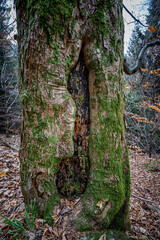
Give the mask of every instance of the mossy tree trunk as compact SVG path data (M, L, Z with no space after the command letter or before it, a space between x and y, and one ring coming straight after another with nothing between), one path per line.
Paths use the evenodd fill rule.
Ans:
M128 155L125 137L125 102L122 73L123 63L123 34L122 1L118 0L73 1L67 0L50 0L46 1L40 0L17 0L19 59L20 84L21 100L23 108L23 121L21 137L21 147L20 154L22 191L27 205L35 203L36 210L39 215L52 215L53 209L62 197L72 198L80 196L78 207L71 212L68 225L73 224L76 229L83 230L103 229L109 226L125 228L129 225L128 210L130 190L130 180ZM96 207L100 200L102 208Z

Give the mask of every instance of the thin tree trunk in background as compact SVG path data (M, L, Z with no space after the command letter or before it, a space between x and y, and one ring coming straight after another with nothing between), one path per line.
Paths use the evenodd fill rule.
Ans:
M22 191L27 205L34 203L38 215L52 216L54 208L62 197L81 197L75 209L71 211L67 224L80 231L105 229L109 227L126 229L129 225L128 210L130 191L130 180L128 154L125 137L125 100L122 75L123 67L123 29L122 6L121 0L113 1L108 0L82 1L57 0L41 1L21 1L16 1L17 7L20 80L21 101L23 108L23 125L21 135L21 147L20 154ZM97 205L100 201L102 205L101 209Z

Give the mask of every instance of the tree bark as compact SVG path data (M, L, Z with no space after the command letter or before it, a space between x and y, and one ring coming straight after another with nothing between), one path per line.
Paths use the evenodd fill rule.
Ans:
M125 100L122 75L123 71L123 31L122 4L121 0L113 1L107 0L83 1L56 0L40 1L24 1L17 1L19 59L21 100L23 108L23 123L21 137L21 146L20 155L22 192L27 205L35 203L36 210L39 215L52 216L53 210L60 202L60 198L67 198L80 197L80 201L71 212L67 225L73 227L78 231L106 229L110 226L126 229L129 225L128 210L130 191L130 179L128 153L125 136ZM96 206L100 200L103 208Z

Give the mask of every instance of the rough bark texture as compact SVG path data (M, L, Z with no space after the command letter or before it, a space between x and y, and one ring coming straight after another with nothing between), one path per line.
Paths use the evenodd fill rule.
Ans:
M110 0L81 1L59 0L38 1L34 0L17 0L18 30L18 37L20 65L20 82L21 100L23 107L23 122L21 140L20 160L21 164L21 177L22 189L25 200L28 205L34 202L39 215L52 215L53 209L59 201L61 195L70 197L80 195L81 198L75 209L72 210L68 219L68 226L72 225L77 231L98 230L111 227L127 228L129 223L128 216L128 207L130 192L130 181L128 155L125 137L125 101L122 76L123 66L123 31L122 4L121 0L114 1ZM96 207L100 200L103 208Z

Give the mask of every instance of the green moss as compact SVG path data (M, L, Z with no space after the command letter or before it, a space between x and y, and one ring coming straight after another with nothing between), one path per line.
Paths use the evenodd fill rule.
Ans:
M106 79L106 74L103 69L112 65L114 61L121 57L122 42L116 39L115 29L110 24L109 17L105 12L105 2L107 5L107 11L111 11L115 1L107 1L100 0L97 11L92 15L91 20L95 27L91 37L92 40L97 40L96 45L100 51L100 57L91 61L88 68L95 71L95 78L94 87L96 94L90 98L90 105L91 109L98 109L97 120L95 129L91 129L89 144L91 150L90 155L90 160L91 170L89 183L85 193L82 197L82 202L84 207L83 211L79 216L79 221L76 223L80 231L92 230L93 226L93 221L97 224L97 228L108 228L111 222L114 227L122 229L125 228L126 216L128 212L128 204L125 205L129 198L130 193L129 186L130 182L128 156L124 156L125 149L122 146L122 138L124 131L122 121L122 106L124 101L120 86L117 90L120 81L117 77L117 73L108 73L108 79ZM53 113L50 117L48 113L44 118L42 113L47 110L46 102L39 88L35 73L33 72L32 84L31 82L32 90L26 88L26 84L22 78L22 84L24 89L21 100L26 108L26 127L31 129L25 140L27 144L25 157L30 165L48 168L51 172L44 181L44 190L49 193L49 197L46 203L46 215L51 215L54 205L60 200L56 189L53 183L53 174L58 173L60 158L56 158L56 145L60 137L54 134L48 137L45 136L45 130L52 130L55 123L57 127L62 128L61 124L57 119L62 108L56 104L52 106ZM52 43L53 49L53 56L48 59L48 64L52 65L53 69L40 73L45 84L51 80L58 86L64 85L64 80L59 78L57 81L57 74L54 68L62 65L59 58L60 46L56 41L57 34L58 32L62 41L64 39L66 27L69 21L71 21L71 36L75 25L75 19L71 18L73 9L76 5L76 1L62 0L54 0L50 1L44 0L28 0L26 15L30 24L30 28L34 29L34 14L37 12L39 22L46 32L48 38L48 43ZM105 217L102 211L96 206L99 200L106 200L112 205ZM67 57L65 62L66 80L71 70L71 64L75 55L76 48L75 47L73 53ZM81 153L81 149L78 150L80 161L80 167L83 168L87 157ZM67 188L72 187L79 193L79 185L68 180L65 186ZM63 136L63 140L72 141L73 132L71 133L66 129ZM70 95L66 94L65 99L70 98L74 107L73 119L75 119L76 111L76 107L74 102ZM105 49L103 43L108 37L111 49ZM111 85L107 88L113 91L114 97L111 98L108 93L105 81ZM26 184L30 174L26 172L26 176L22 176L22 181ZM47 87L46 93L51 99L52 87ZM25 163L21 159L22 171L25 173ZM80 102L83 102L84 95L80 95ZM23 62L25 62L25 51L23 54ZM25 37L27 42L28 29ZM39 47L44 51L43 44ZM121 21L116 24L120 27ZM26 166L28 172L30 166ZM79 38L82 38L80 31ZM91 52L91 57L95 54ZM98 216L94 213L98 211ZM97 233L98 238L101 236ZM52 39L55 40L54 44Z
M104 7L104 1L100 0L102 1L99 1L98 8L96 11L96 12L92 17L92 23L96 26L96 30L92 33L91 38L91 42L93 39L97 39L97 48L102 40L102 35L103 33L103 38L107 35L107 31L106 30L108 26L108 19L106 15L103 14L105 14Z
M112 51L110 51L109 56L108 56L110 64L113 64L114 60L114 56Z
M43 180L43 186L45 193L49 194L48 195L48 198L46 202L44 198L44 205L43 209L42 206L38 204L40 203L35 201L35 199L32 199L33 196L29 196L31 197L26 199L29 200L26 202L27 208L30 208L33 204L34 201L34 211L37 217L41 216L44 220L45 218L49 224L53 224L53 216L52 218L53 212L53 206L57 204L58 203L60 198L59 197L57 191L57 189L53 186L52 181L53 181L53 177L52 175L48 175L46 179ZM37 214L38 212L38 216ZM38 198L37 200L38 201Z
M41 0L36 4L37 1L34 1L34 8L37 9L40 25L44 28L47 34L49 40L51 33L55 35L55 34L59 33L62 39L64 36L65 32L65 28L69 18L71 18L72 14L73 8L75 6L75 2L74 0L71 5L71 2L69 0L65 0L61 1L59 0L47 1ZM52 19L53 23L49 23L48 18L49 20L49 16L52 16ZM32 1L32 5L33 7L33 3Z
M121 229L126 228L126 223L130 221L125 219L128 212L128 207L125 211L121 210L123 204L127 203L130 195L129 187L130 181L129 182L130 176L123 171L127 168L127 173L129 172L128 168L129 164L127 155L123 160L123 155L126 150L122 148L121 135L124 135L124 131L122 121L123 101L123 95L120 89L114 89L115 96L110 99L106 90L101 87L101 86L106 80L101 64L105 64L103 60L100 64L96 62L90 62L90 68L95 70L95 74L96 78L94 83L97 88L96 95L90 99L91 106L98 105L97 126L91 133L89 143L90 149L94 149L93 153L90 154L90 158L91 170L90 179L83 201L84 207L83 212L79 216L80 220L76 223L81 231L91 230L90 221L98 219L97 223L101 222L101 228L108 228L111 222ZM95 211L97 211L97 202L103 199L109 199L111 206L106 216L107 217L99 216L95 216ZM120 81L116 73L108 73L108 81L113 85ZM114 60L113 54L109 53L109 59L110 65ZM87 204L88 199L94 204ZM115 216L117 216L117 220L115 223ZM85 218L85 223L81 224ZM107 158L105 157L107 150ZM122 212L123 213L122 220L121 217ZM106 60L107 56L105 56Z
M72 62L72 56L68 56L66 60L65 71L68 71L70 74L70 66Z
M73 19L71 23L71 34L72 36L73 32L75 24L75 19Z
M34 20L35 12L37 12L38 19L41 27L43 27L46 33L48 43L51 43L52 41L53 36L57 36L57 33L59 33L62 40L64 37L65 33L65 29L68 22L68 20L72 18L72 13L73 9L76 5L76 0L71 1L69 0L53 0L49 1L45 0L38 0L40 1L32 0L22 1L16 0L16 6L18 10L23 4L23 8L26 8L26 20L27 24L29 23L31 29L35 28L34 27ZM24 5L24 2L27 3L27 5Z
M111 10L113 6L113 5L115 2L115 0L108 0L106 1L107 7L110 11Z
M57 140L56 136L54 135L50 137L48 137L48 139L49 143L53 146L54 146Z
M47 179L45 179L44 186L45 191L50 193L50 195L47 201L46 209L45 212L46 216L52 216L53 214L53 206L54 206L59 202L60 198L57 191L56 187L54 187L52 182L53 180L53 176L51 175L47 177L49 178Z

